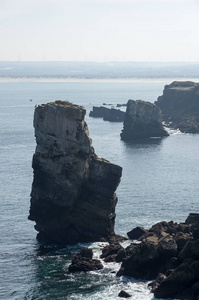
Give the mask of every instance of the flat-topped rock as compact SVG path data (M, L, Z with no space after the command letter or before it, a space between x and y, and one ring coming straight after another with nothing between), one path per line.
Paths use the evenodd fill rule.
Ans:
M103 118L104 121L117 122L123 122L124 120L125 114L126 113L118 109L113 108L109 108L101 106L99 107L93 106L93 110L91 111L90 111L89 115L90 117L99 118Z
M108 238L114 234L115 208L117 201L117 197L115 191L120 181L122 168L109 162L108 160L98 158L93 149L87 125L84 119L86 112L84 108L67 102L59 101L35 107L34 122L36 140L37 144L32 164L34 172L34 176L31 195L31 203L29 219L36 222L35 228L38 232L38 239L43 241L61 243L72 243L98 240L103 237Z
M163 127L161 120L161 116L160 109L155 105L151 103L140 100L129 100L127 104L127 108L125 116L124 125L121 135L121 139L127 141L143 138L168 136L167 131Z
M169 85L166 85L163 92L163 95L159 97L155 103L162 111L163 119L168 125L169 127L178 128L183 132L188 133L199 133L199 83L188 81L175 81Z

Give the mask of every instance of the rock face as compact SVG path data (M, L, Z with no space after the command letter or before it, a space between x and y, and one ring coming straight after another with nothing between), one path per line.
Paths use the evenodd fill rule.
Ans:
M92 117L99 118L103 118L104 121L117 122L123 122L124 120L125 114L126 113L118 109L111 108L111 109L104 107L97 107L93 106L93 111L90 111L89 116Z
M115 191L120 181L122 168L103 159L99 159L93 149L86 122L83 120L86 112L84 108L65 102L57 101L55 102L37 106L35 110L34 119L35 134L37 145L32 164L34 172L34 178L32 186L30 214L29 219L36 222L35 229L39 232L37 238L43 241L61 243L72 243L99 240L102 237L107 238L114 234L115 207L117 202Z
M167 123L169 127L178 128L183 132L188 133L199 133L199 83L195 83L190 81L175 81L169 85L166 85L163 92L163 95L159 97L155 103L161 110L163 115L163 120Z
M127 141L143 138L168 136L167 130L164 130L161 120L160 109L155 105L151 103L140 100L129 100L127 104L127 108L125 116L124 125L121 135L121 139Z

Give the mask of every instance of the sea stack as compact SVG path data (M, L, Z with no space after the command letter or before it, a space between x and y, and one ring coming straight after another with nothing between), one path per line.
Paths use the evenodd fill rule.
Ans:
M173 81L170 85L166 85L163 92L163 95L159 97L155 103L161 110L163 115L163 119L168 125L168 126L176 129L179 128L181 132L190 133L199 133L199 83L188 81Z
M29 219L36 222L35 229L39 232L37 236L39 240L47 242L63 243L67 244L81 242L96 241L103 237L105 239L114 235L115 208L117 201L117 197L115 191L120 181L122 170L120 166L115 165L104 159L98 158L93 149L87 125L84 119L86 112L84 108L67 102L59 101L51 103L40 105L35 108L34 121L35 134L37 146L33 158L32 166L34 171L34 177L32 187L30 212Z
M121 135L121 139L126 141L130 141L142 138L161 137L168 136L167 131L163 127L161 120L161 113L159 108L154 104L140 100L129 100L127 104L127 108L125 116L124 125Z

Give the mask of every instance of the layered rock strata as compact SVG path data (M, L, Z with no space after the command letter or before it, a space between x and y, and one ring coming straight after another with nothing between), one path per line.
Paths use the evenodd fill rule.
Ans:
M169 127L175 128L175 129L179 128L181 132L190 133L199 133L199 83L188 81L175 81L169 85L166 85L163 92L163 95L159 97L155 103L161 110L163 115L163 121L165 121Z
M163 127L161 122L161 118L160 109L155 105L151 103L140 100L129 100L127 104L127 108L125 116L124 125L121 135L121 139L127 141L143 138L168 136L167 131Z
M115 191L120 181L122 168L107 161L108 160L98 158L93 149L89 135L87 125L84 119L86 111L83 107L60 101L37 106L35 110L34 119L35 134L37 146L33 158L32 166L34 171L34 176L31 195L31 203L29 219L36 222L35 229L39 232L37 238L43 241L63 243L72 243L99 240L102 237L107 238L114 235L115 207L117 202Z

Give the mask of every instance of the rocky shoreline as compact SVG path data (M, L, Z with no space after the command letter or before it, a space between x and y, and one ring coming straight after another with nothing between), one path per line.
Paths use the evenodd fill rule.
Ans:
M191 213L183 223L169 222L163 221L153 225L149 230L142 227L136 227L127 234L132 242L128 247L124 248L118 240L112 240L102 249L102 253L100 257L104 262L116 262L122 264L116 276L129 276L138 279L150 280L149 287L156 298L188 299L193 300L197 300L199 296L199 214ZM91 257L85 261L85 256L80 253L86 253L85 248L75 255L72 263L69 268L69 272L74 269L87 272L89 262L91 271L96 264L96 269L101 268L100 260L97 262ZM123 291L119 297L125 297L125 291Z

